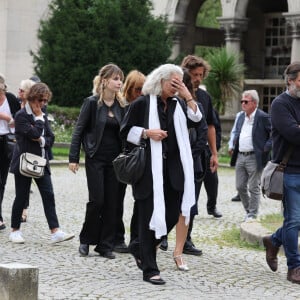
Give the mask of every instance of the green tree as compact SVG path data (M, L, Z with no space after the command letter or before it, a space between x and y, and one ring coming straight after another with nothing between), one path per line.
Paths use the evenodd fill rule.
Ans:
M49 85L54 95L53 100L55 104L66 106L76 106L81 104L83 98L89 95L92 89L92 79L97 74L100 67L111 62L115 63L121 67L125 74L135 67L146 74L158 65L166 62L171 53L172 43L172 30L169 26L165 16L155 17L151 14L152 3L148 0L53 0L49 6L49 18L41 22L38 35L41 45L36 54L32 52L36 74Z
M204 80L207 90L211 96L215 107L222 115L224 113L225 105L226 101L233 97L236 93L240 93L243 85L241 85L245 68L244 64L239 63L239 58L236 54L227 52L225 47L212 50L211 53L206 57L211 67L208 77Z
M197 20L196 22L197 26L215 28L219 28L219 22L217 21L217 17L220 17L222 13L221 1L219 0L206 0L201 7L201 8L197 16Z

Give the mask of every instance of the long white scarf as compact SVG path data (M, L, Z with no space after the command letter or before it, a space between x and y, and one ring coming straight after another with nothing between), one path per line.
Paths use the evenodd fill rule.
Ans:
M184 176L184 190L181 208L182 214L185 218L185 224L188 225L190 217L190 209L195 203L195 197L194 174L192 154L191 150L186 118L181 106L177 101L173 118L178 147L180 152L180 157L183 168ZM149 225L151 230L155 230L155 237L158 239L167 234L167 230L165 218L165 205L163 185L162 147L162 142L150 139L151 153L151 160L153 184L153 205L154 207L152 216ZM154 95L150 95L149 120L149 128L157 129L160 128L160 124L157 107L157 97ZM178 100L173 97L174 102Z

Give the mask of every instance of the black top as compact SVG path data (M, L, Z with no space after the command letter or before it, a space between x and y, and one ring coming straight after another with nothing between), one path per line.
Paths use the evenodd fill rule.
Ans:
M108 162L112 162L113 159L116 158L121 151L121 140L119 136L119 132L120 128L119 124L115 117L112 117L108 115L107 118L99 148L97 150L95 154L95 158L98 159Z
M202 89L198 88L196 91L196 95L197 101L201 103L203 108L206 120L207 125L214 125L213 114L213 110L212 101L210 96L207 92Z
M299 128L300 120L300 99L295 98L290 96L288 93L284 92L275 98L272 103L271 108L271 112L272 134L273 143L272 160L277 163L281 162L284 156L288 149L290 144L293 145L294 149L290 157L285 170L286 173L300 173L300 126Z

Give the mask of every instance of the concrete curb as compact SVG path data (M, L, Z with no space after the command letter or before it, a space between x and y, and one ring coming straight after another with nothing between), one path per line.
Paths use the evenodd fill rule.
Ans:
M253 244L257 243L261 246L263 246L262 240L263 236L270 235L272 232L266 228L262 226L260 222L256 221L253 221L249 222L245 222L241 223L240 228L240 235L241 239L246 241L249 243Z

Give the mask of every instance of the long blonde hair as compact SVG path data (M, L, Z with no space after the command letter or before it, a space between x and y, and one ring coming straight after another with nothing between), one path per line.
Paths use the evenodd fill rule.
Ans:
M102 104L103 102L103 94L105 87L104 83L103 82L104 79L109 79L116 75L119 75L122 81L124 80L124 76L123 71L116 65L111 63L104 66L99 70L99 74L93 78L93 95L99 96L98 104ZM125 103L122 97L121 92L117 92L115 96L121 107L125 107Z

